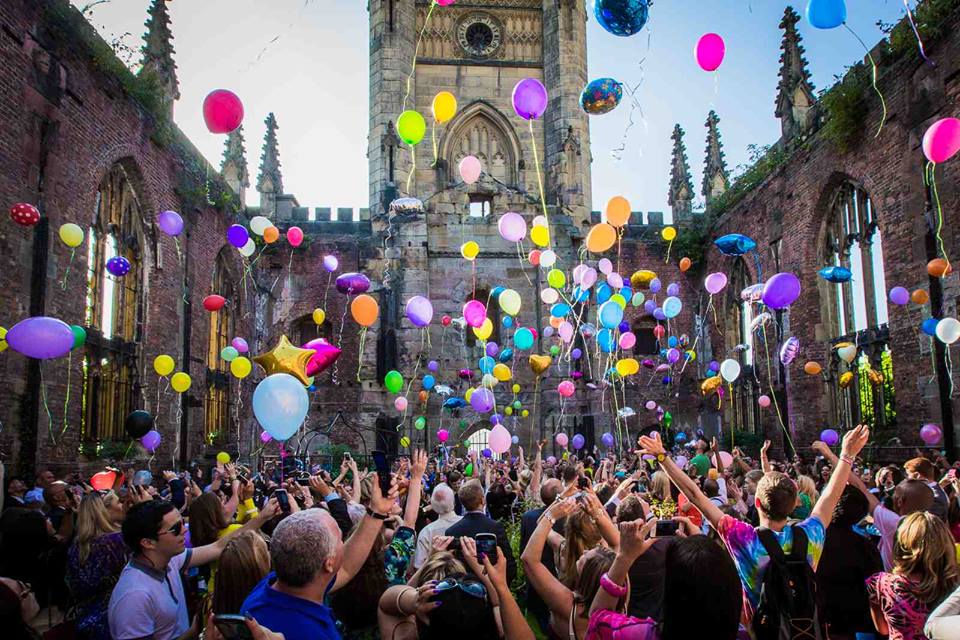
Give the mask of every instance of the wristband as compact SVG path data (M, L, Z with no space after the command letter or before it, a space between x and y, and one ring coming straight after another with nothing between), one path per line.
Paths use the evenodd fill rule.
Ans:
M852 467L854 464L854 460L851 456L843 454L839 458L841 462L845 462Z
M417 591L417 589L409 586L399 592L397 596L395 605L397 610L400 614L406 616L411 614L404 611L401 606L400 602L402 597L410 590Z
M618 585L610 579L607 573L604 573L600 579L600 585L603 589L606 592L610 595L617 598L622 598L626 596L628 591L627 587Z
M366 510L367 515L379 520L384 521L388 519L389 515L385 514L381 514L374 511L368 506Z

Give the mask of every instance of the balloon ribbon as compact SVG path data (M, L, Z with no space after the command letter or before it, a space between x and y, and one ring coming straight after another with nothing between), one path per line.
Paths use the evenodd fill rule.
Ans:
M879 137L887 117L887 107L884 97L877 84L878 69L872 53L861 38L844 22L844 26L857 40L865 50L872 66L872 74L871 76L873 89L879 96L882 108L882 114L878 129L874 137Z
M543 188L543 184L541 170L537 150L536 141L533 129L533 119L529 119L528 123L536 169L537 181L540 199L544 217L546 220L546 226L548 233L548 248L552 248L552 232L550 231L549 218Z
M932 66L936 66L934 61L930 60L926 54L923 41L917 27L910 9L908 0L903 0L908 20L917 40L920 54L923 59Z
M943 225L943 215L942 206L939 197L935 176L936 163L930 161L927 166L927 182L931 187L937 212L937 217L936 236L941 252L948 264L948 269L943 270L945 274L949 269L950 261L946 251L941 233Z
M60 284L62 290L65 290L67 286L67 282L70 271L75 254L76 249L72 247L70 256L66 270L63 278Z
M406 109L406 104L410 94L412 80L416 70L416 65L419 52L422 41L427 28L430 22L433 11L437 4L437 0L432 0L422 28L419 35L414 54L410 73L408 76L406 86L406 92L403 100L402 111Z

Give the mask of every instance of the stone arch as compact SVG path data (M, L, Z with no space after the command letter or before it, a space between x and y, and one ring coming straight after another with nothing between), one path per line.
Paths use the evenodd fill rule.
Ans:
M479 99L462 109L448 127L441 139L439 147L439 156L448 168L450 179L454 179L455 168L465 155L474 155L480 159L485 173L508 185L516 185L519 181L519 164L523 158L519 139L511 124L501 112L485 101Z
M486 433L487 439L494 425L488 419L479 419L470 425L463 433L458 440L458 444L466 443ZM484 446L480 446L477 450L479 451ZM468 452L472 447L467 447ZM486 440L484 440L484 445L485 447Z

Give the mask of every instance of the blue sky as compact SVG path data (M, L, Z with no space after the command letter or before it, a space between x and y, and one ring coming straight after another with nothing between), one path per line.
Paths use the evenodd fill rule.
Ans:
M208 133L200 117L203 98L213 88L229 88L242 97L246 108L245 135L252 180L256 179L266 114L274 110L280 125L279 138L284 187L305 206L367 206L368 196L366 149L368 97L368 18L364 0L173 0L169 2L182 97L175 107L175 120L212 163L219 167L224 138ZM780 21L785 5L792 4L801 14L805 3L776 0L656 0L646 31L627 39L607 34L591 16L587 24L589 77L611 76L630 86L643 81L635 96L644 113L642 122L638 111L620 162L610 152L620 145L630 115L628 97L615 112L591 119L594 209L601 209L611 195L625 195L636 210L667 210L671 132L677 121L687 131L686 142L696 190L700 190L705 143L705 119L710 109L717 110L729 168L747 163L749 144L772 144L779 136L779 124L773 114L779 65ZM864 56L863 49L846 29L818 31L804 21L799 24L816 90L827 88L848 65ZM111 0L92 8L92 21L107 38L121 37L129 44L138 48L149 0ZM876 21L893 22L905 13L902 0L848 0L848 23L870 46L882 37ZM698 38L705 32L718 32L726 41L726 57L717 75L703 72L694 64L693 49ZM80 7L91 0L72 0Z

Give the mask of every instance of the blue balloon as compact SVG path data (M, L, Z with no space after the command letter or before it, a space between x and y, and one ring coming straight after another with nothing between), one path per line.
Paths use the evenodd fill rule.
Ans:
M598 317L600 324L609 329L615 329L623 319L623 309L614 301L607 301L600 306L598 310Z
M579 286L575 286L572 292L572 297L573 301L578 303L585 302L589 300L590 294L589 289L584 289Z
M647 299L644 303L644 309L648 314L652 314L656 310L657 306L655 301L651 299Z
M625 286L618 292L623 296L625 300L630 301L632 297L633 293L630 287Z
M256 387L253 396L253 409L256 418L265 431L278 441L285 441L295 434L304 421L309 408L309 397L306 389L297 378L285 373L276 373L266 377Z
M588 83L584 88L580 97L580 106L587 113L593 115L601 115L609 112L616 108L622 99L623 89L622 84L612 78L599 78Z
M492 373L494 367L496 363L493 357L485 356L480 359L478 364L481 372L485 374Z
M498 358L501 363L505 363L510 361L513 357L513 350L509 348L504 348L499 352Z
M559 302L554 304L551 308L551 316L556 317L564 317L571 312L570 306L565 303Z
M684 443L687 439L687 435L683 432L678 432L675 436L675 442L680 443Z
M617 342L614 338L613 332L609 329L604 328L599 331L597 335L597 342L602 352L607 353L611 353L615 351L617 347Z
M822 278L831 283L844 283L849 282L852 278L852 273L849 269L837 266L830 266L819 269L818 273Z
M630 331L630 327L629 323L625 320L618 325L618 330L622 333L626 333Z
M612 288L607 284L605 283L600 285L597 289L597 305L602 304L609 300L613 293Z
M813 27L820 29L830 29L835 28L843 24L846 20L847 12L844 0L809 0L806 9L806 15L808 20Z
M519 444L520 440L519 441L519 436L515 435L514 434L511 438L511 439L512 444L516 445Z
M502 286L497 286L492 290L491 295L491 300L497 300L502 292L506 291L506 288Z
M936 336L936 329L938 322L939 322L937 318L928 318L923 321L921 325L921 330L927 335L932 336Z
M756 241L742 234L729 234L719 238L714 241L715 246L725 255L735 256L739 256L749 252L755 249L757 245Z
M442 407L451 410L461 408L467 405L466 401L462 398L458 397L451 397L444 401Z
M515 333L513 337L514 344L517 349L523 350L532 349L534 342L534 338L532 333L527 327L520 327Z
M513 318L510 316L504 316L502 319L502 324L505 328L509 328L513 326Z
M670 336L667 341L670 348L675 348L678 346L679 342L678 338L675 336Z
M433 375L428 374L423 377L422 385L423 389L428 391L432 389L435 385L436 381Z
M670 296L664 300L662 309L665 317L669 319L676 317L682 309L682 303L680 299L674 296Z
M595 0L594 7L595 17L600 25L611 34L622 37L628 37L640 31L647 22L649 11L649 0Z
M716 372L712 370L708 370L705 375L706 375L707 378L710 378L716 376L717 374Z
M313 393L311 392L315 392L317 389L316 385L312 384L307 387L307 391Z
M657 307L653 313L654 318L662 321L668 319L663 309Z

